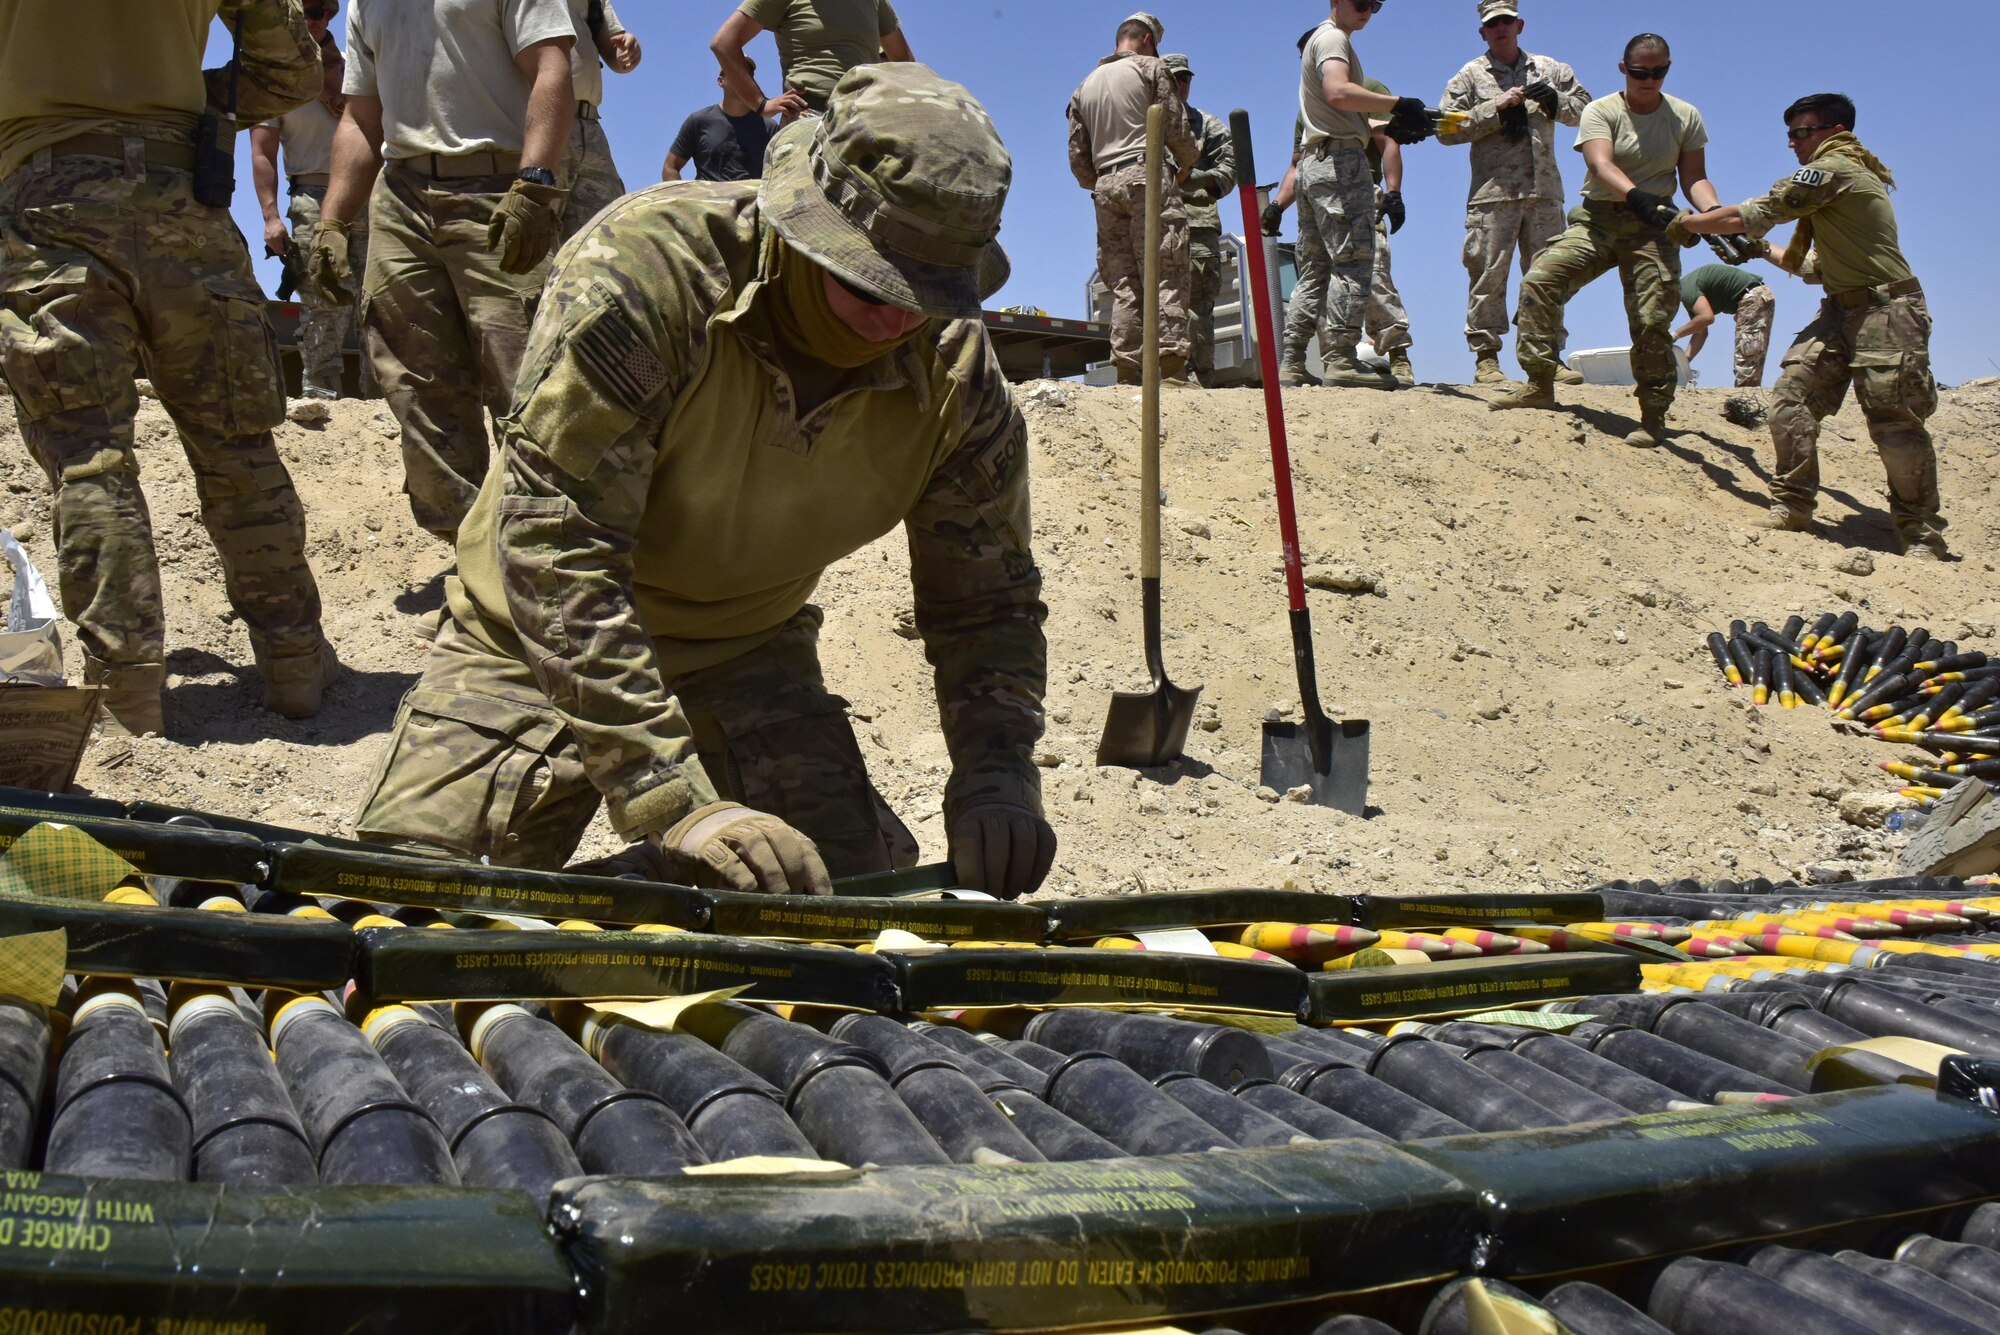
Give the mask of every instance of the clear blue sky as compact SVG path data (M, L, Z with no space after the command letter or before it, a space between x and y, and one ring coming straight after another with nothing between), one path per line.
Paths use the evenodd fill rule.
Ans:
M1796 167L1783 141L1782 108L1804 92L1841 90L1857 98L1861 138L1895 171L1903 247L1926 287L1936 323L1932 356L1944 382L2000 373L2000 280L1993 238L2000 233L2000 176L1990 122L2000 30L1997 0L1736 0L1728 5L1589 0L1523 0L1526 48L1567 61L1597 96L1622 86L1615 64L1627 38L1654 29L1672 41L1675 68L1666 89L1701 108L1712 136L1709 170L1725 203L1753 196ZM969 86L989 107L1014 157L1015 181L1002 238L1014 262L1014 278L992 304L1033 303L1061 316L1080 316L1093 253L1092 211L1067 169L1063 109L1070 91L1104 52L1132 0L896 0L916 57ZM1260 177L1271 182L1283 170L1296 103L1298 34L1327 16L1323 3L1157 1L1169 51L1187 52L1195 68L1194 104L1225 119L1235 106L1251 111ZM630 76L606 75L605 125L628 187L652 183L683 116L717 96L708 39L728 12L727 0L618 0L621 16L644 42L644 63ZM1417 370L1426 379L1469 381L1473 364L1462 339L1465 279L1460 259L1468 150L1427 143L1406 152L1408 223L1395 239L1395 273L1412 318ZM1391 0L1356 42L1368 74L1434 104L1450 74L1480 51L1475 0ZM1619 346L1628 341L1616 275L1602 279L1571 305L1572 347ZM1808 319L1817 299L1799 282L1767 269L1779 298L1770 376L1788 336ZM259 254L261 230L246 161L240 168L237 219ZM1699 362L1710 385L1727 379L1728 334L1722 333ZM1571 199L1582 183L1582 162L1564 128L1558 153ZM777 55L767 34L750 49L763 71L776 73ZM260 278L274 288L276 264L260 260ZM1685 253L1691 264L1708 261L1706 247ZM1240 231L1230 200L1224 225Z

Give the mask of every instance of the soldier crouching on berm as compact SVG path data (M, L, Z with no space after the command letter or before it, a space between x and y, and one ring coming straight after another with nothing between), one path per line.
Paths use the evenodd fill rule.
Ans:
M815 646L823 614L807 601L825 567L903 523L909 535L918 626L932 667L952 769L942 805L960 883L1011 898L1038 887L1055 855L1031 752L1043 729L1046 651L1040 575L1030 550L1026 428L979 321L981 301L1004 284L1009 265L996 240L1012 164L985 110L965 89L912 62L857 67L842 78L823 117L801 120L771 140L763 181L667 183L622 199L560 252L534 326L496 467L462 528L444 616L423 677L402 703L383 767L356 823L361 837L523 866L562 866L601 803L656 875L750 890L825 894L830 877L913 864L916 843L872 787L841 700L824 687Z

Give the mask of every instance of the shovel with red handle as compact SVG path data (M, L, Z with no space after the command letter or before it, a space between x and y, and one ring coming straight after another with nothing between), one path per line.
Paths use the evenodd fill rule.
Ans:
M1294 653L1304 722L1268 721L1263 724L1260 782L1281 793L1307 787L1313 803L1358 815L1365 815L1369 773L1370 724L1366 720L1328 718L1319 703L1310 616L1303 576L1281 390L1278 380L1279 358L1272 290L1263 280L1265 260L1248 113L1239 108L1230 117L1245 229L1244 233L1254 309L1256 338L1270 440Z

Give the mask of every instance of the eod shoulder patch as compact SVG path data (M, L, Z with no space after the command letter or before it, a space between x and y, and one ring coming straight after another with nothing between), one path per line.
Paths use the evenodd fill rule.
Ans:
M1817 188L1825 184L1830 178L1829 173L1821 169L1809 167L1802 167L1790 178L1794 183L1813 188Z

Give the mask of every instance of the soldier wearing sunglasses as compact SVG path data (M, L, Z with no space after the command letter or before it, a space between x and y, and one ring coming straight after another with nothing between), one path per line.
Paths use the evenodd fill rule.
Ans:
M1776 455L1772 507L1759 526L1795 532L1810 529L1818 488L1817 440L1821 421L1839 409L1851 381L1887 473L1891 516L1906 555L1923 559L1948 560L1932 439L1925 423L1938 406L1929 357L1931 321L1922 287L1902 253L1892 204L1893 174L1853 133L1857 109L1846 95L1828 93L1800 98L1785 113L1787 141L1801 167L1759 198L1681 220L1691 234L1764 236L1777 225L1798 220L1786 249L1768 248L1775 264L1827 289L1819 312L1786 352L1771 404L1770 424Z
M1581 205L1569 214L1569 228L1540 254L1522 285L1517 318L1517 353L1528 380L1490 402L1493 409L1557 407L1554 390L1565 305L1578 291L1611 268L1619 270L1632 340L1630 356L1642 424L1624 438L1629 445L1654 448L1667 438L1667 417L1679 380L1671 336L1679 303L1680 245L1694 243L1688 234L1668 232L1682 212L1672 202L1677 183L1700 209L1715 208L1718 197L1705 168L1707 133L1699 110L1662 90L1672 64L1667 39L1648 32L1629 41L1619 68L1626 78L1623 91L1591 102L1581 117L1577 145L1589 166Z

